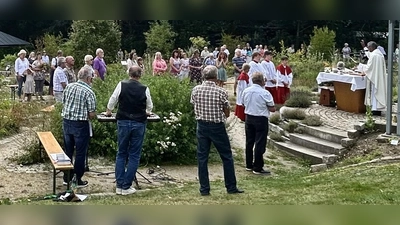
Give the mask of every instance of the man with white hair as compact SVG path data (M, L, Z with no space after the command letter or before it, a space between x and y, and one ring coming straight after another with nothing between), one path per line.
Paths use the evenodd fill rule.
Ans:
M75 61L73 57L71 56L67 56L66 59L66 67L64 69L65 74L67 75L68 83L71 83L76 82L76 76L74 70L74 61Z
M371 41L367 43L367 47L369 51L367 64L364 69L364 73L362 75L367 77L367 81L365 97L365 105L371 107L372 113L374 115L381 115L381 111L386 111L387 83L387 79L385 59L383 54L378 48L378 46L375 42Z
M93 76L94 74L94 70L92 65L93 63L93 56L91 55L85 55L84 60L84 64L85 62L84 68L88 68L92 70Z
M64 72L64 68L66 68L66 58L64 57L59 57L57 61L58 66L57 67L54 72L53 85L53 92L56 102L62 102L62 98L64 89L65 89L68 84L68 79L66 73Z
M104 60L104 51L100 48L99 47L96 51L96 57L93 62L93 68L95 72L96 77L99 77L104 81L107 68L106 64Z
M204 48L201 52L200 56L202 60L205 60L209 55L208 47L204 47Z
M78 81L66 86L62 97L63 107L62 112L63 124L64 146L66 155L71 159L73 159L74 151L75 150L74 168L71 174L75 174L76 178L76 187L78 188L87 187L88 182L82 180L85 170L85 161L89 144L90 136L90 127L89 120L96 118L96 99L95 94L92 90L91 87L93 75L92 70L84 67L78 72ZM67 173L64 173L64 185L71 181L68 178ZM58 60L61 61L62 57Z
M244 58L243 59L241 52L241 48L240 50L239 48L235 50L235 55L232 59L232 63L234 67L234 75L235 79L234 88L234 94L236 97L236 90L238 81L237 80L238 77L242 71L242 65L246 62ZM240 45L239 46L240 48Z

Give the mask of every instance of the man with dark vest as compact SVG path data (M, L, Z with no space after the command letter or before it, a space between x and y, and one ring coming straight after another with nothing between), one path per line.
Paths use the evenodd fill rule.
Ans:
M135 193L137 191L132 186L133 181L139 165L142 147L147 121L147 117L151 112L153 108L153 104L151 98L149 88L139 82L139 80L142 74L142 69L138 66L132 66L129 70L130 79L128 80L119 82L109 100L107 107L106 115L110 117L112 111L118 102L118 109L116 114L118 134L118 151L116 159L115 173L116 181L116 194L127 195Z

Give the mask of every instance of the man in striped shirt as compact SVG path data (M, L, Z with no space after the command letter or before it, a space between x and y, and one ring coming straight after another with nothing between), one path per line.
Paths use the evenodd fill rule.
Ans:
M62 114L63 122L64 145L66 154L71 160L74 152L74 148L76 148L75 160L73 173L76 175L77 183L77 187L86 187L89 182L81 180L85 170L85 159L89 144L91 126L88 120L96 118L96 98L94 93L91 88L93 76L93 71L88 68L82 68L78 73L78 81L67 85L63 93L62 99L63 105ZM64 175L64 184L68 183L66 172Z

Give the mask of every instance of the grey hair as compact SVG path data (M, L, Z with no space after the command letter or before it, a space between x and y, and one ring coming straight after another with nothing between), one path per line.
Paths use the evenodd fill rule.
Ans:
M378 46L376 42L372 41L371 41L367 43L367 47L373 47L371 48L376 49Z
M209 65L205 67L202 72L204 77L204 79L208 80L211 79L215 79L217 78L218 70L216 66L212 65Z
M142 69L138 66L133 66L131 67L130 67L128 72L130 77L134 77L139 78L142 76Z
M61 66L62 63L66 63L66 57L59 57L57 61L57 66Z
M252 82L256 84L262 85L264 81L264 76L263 74L259 72L254 72L256 73L252 74Z
M105 52L100 48L99 47L96 51L96 55L97 55L101 52Z
M89 67L85 67L85 66L81 68L78 73L78 79L83 80L84 80L88 77L93 77L93 70Z

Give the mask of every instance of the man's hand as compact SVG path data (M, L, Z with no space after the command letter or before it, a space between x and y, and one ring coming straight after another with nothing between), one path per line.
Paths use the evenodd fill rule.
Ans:
M271 80L272 83L275 84L276 84L276 79Z
M108 109L107 109L105 114L107 117L111 117L112 115L112 111Z

